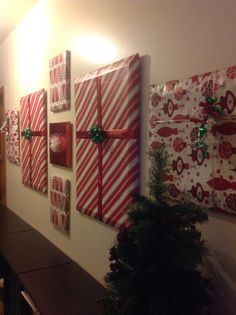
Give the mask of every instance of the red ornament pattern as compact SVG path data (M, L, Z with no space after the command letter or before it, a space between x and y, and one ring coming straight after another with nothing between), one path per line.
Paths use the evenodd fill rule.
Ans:
M174 96L177 101L180 101L186 94L186 90L181 87L177 87L174 93Z
M205 83L204 84L201 89L202 93L203 96L206 97L212 97L214 93L213 88L213 82L214 81L210 80Z
M222 159L228 160L232 155L236 153L236 148L234 148L230 142L226 141L222 141L219 146L219 154Z
M159 145L165 144L171 159L171 171L165 178L168 188L170 198L176 200L182 200L189 199L198 204L206 205L218 211L236 214L236 168L233 160L236 150L236 66L232 66L224 69L193 76L188 79L169 81L165 84L151 86L149 113L149 147L155 148ZM224 111L224 116L216 112L207 113L213 120L206 123L209 156L204 156L202 148L194 148L193 144L199 137L199 128L202 124L204 120L204 112L207 108L207 102L206 97L216 98L216 106ZM154 106L151 101L153 95L158 95L158 106ZM213 119L215 116L215 123Z
M183 151L184 148L186 148L186 142L180 137L176 137L173 142L174 149L176 152L180 152Z
M233 67L229 67L226 72L227 78L232 79L236 78L236 66L231 66Z
M227 207L233 211L236 212L236 194L231 193L229 194L228 194L225 200L226 202Z
M199 128L195 127L191 130L190 134L190 138L192 142L195 142L197 140L198 136L198 129Z
M170 196L172 196L174 198L178 198L181 193L179 189L177 188L175 184L170 184L168 185L168 189Z
M225 122L219 125L216 125L214 128L214 132L217 132L223 135L227 136L231 136L236 134L236 123L234 122Z
M157 149L159 148L164 144L157 141L153 141L150 146L151 146L152 149Z
M174 89L176 85L176 83L177 85L179 81L177 80L172 80L167 82L166 82L165 86L166 92L170 92L170 91L174 90Z
M225 96L221 96L219 103L219 104L223 109L227 109L225 110L230 114L235 110L236 102L236 98L232 92L230 91L226 91L226 92Z
M159 104L161 100L161 96L156 93L154 93L151 97L151 101L153 106L155 107L159 105L157 104Z
M150 125L153 130L155 127L156 127L158 118L156 117L158 116L152 115L151 119L150 120Z
M163 137L167 137L167 138L171 136L172 135L177 135L178 133L178 129L176 128L167 127L164 127L160 128L158 131L157 129L157 134L158 132L159 136Z
M6 118L8 122L7 128L6 139L6 152L8 160L18 165L20 164L20 144L19 123L19 114L18 110L14 109L12 110L8 110L6 114Z

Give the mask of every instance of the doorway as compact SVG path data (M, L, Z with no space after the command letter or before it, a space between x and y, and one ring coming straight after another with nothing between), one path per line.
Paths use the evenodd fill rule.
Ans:
M4 133L0 133L0 204L5 205L6 205L6 141L5 137L6 137ZM0 89L0 128L5 120L5 115L4 96L4 89L2 86Z

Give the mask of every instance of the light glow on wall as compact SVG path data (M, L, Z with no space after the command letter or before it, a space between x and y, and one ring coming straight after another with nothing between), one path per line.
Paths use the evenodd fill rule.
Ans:
M76 40L73 45L76 52L81 58L94 64L98 64L109 63L113 61L117 58L118 54L118 50L116 45L110 40L106 38L94 35L83 35L76 39Z
M45 14L44 1L41 0L26 17L19 25L16 30L16 51L15 49L20 85L25 89L34 89L37 83L42 75L42 69L46 68L42 64L44 58L46 45L47 31L46 15Z

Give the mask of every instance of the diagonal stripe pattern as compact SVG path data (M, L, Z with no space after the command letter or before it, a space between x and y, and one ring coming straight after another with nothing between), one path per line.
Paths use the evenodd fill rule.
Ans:
M139 150L137 137L139 125L139 56L135 55L78 78L75 82L76 132L77 130L76 149L76 156L77 166L76 170L77 182L77 209L83 213L101 220L105 223L115 227L120 228L127 225L127 218L126 214L129 206L132 201L131 193L138 190L139 186ZM88 130L95 125L100 125L107 135L107 139L102 144L94 144L89 137ZM79 134L84 134L86 130L88 135L80 138ZM116 136L120 131L125 136Z
M26 128L30 128L33 134L40 131L41 136L33 136L29 141L22 136L21 137L22 166L22 180L23 184L34 189L43 193L47 193L47 147L46 132L47 128L46 123L45 89L43 89L36 92L26 96L22 97L20 103L20 109L21 131L23 132Z

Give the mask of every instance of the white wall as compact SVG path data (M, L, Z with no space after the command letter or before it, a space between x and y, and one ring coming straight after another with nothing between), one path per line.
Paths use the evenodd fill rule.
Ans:
M236 64L236 43L235 39L236 19L236 4L235 0L122 0L42 0L4 42L0 47L0 85L5 87L6 107L19 106L20 97L42 88L49 89L48 60L67 49L72 51L72 83L76 77L112 61L137 53L142 57L142 82L141 101L142 121L141 158L142 166L141 179L143 192L145 187L146 147L146 133L148 102L148 87L150 83L160 83L172 79L188 77L195 74L217 69L229 65ZM109 266L108 251L114 240L116 231L87 217L83 216L75 210L75 158L72 170L56 167L49 164L49 176L53 173L69 177L72 182L71 234L69 238L57 232L51 224L49 218L49 198L24 187L21 183L21 168L7 162L7 194L8 206L32 225L79 263L101 282ZM236 220L228 216L210 214L210 220L203 230L213 251L227 257L230 264L236 264ZM92 35L105 38L114 44L118 52L115 57L93 63L81 56L78 39L85 35ZM65 121L71 120L74 125L74 96L72 84L72 103L71 110L56 114L48 111L48 122ZM99 57L98 47L94 47L94 53Z

